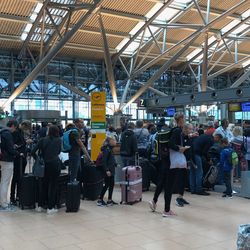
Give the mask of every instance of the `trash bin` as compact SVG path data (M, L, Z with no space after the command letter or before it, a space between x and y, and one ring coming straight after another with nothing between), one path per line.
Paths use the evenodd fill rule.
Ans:
M237 250L250 250L250 224L243 224L245 225L240 225L239 228L238 233L237 246Z

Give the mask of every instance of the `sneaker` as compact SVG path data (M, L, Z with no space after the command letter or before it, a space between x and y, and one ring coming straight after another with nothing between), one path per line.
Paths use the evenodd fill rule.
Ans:
M232 199L232 195L229 195L225 194L221 196L224 198L228 198Z
M12 212L16 211L16 208L13 206L9 204L8 206L4 207L1 206L0 209L0 211Z
M50 215L58 212L58 209L53 208L51 209L47 209L47 214Z
M43 208L41 207L36 207L35 211L39 213L41 213L43 210Z
M178 215L171 210L167 211L169 212L164 211L162 215L164 217L176 216Z
M156 203L153 201L149 201L149 205L151 210L153 211L151 212L155 212L157 204L156 206Z
M15 200L11 200L10 204L13 206L17 206L17 201Z
M106 202L102 200L98 200L97 203L97 205L103 207L103 206L107 206L107 203Z
M108 206L118 205L118 203L117 203L112 200L108 200L107 203Z
M177 198L175 202L177 206L182 207L184 207L184 204L182 200L180 199L182 198Z
M185 205L189 205L191 203L187 202L184 198L178 198L181 199L182 203Z

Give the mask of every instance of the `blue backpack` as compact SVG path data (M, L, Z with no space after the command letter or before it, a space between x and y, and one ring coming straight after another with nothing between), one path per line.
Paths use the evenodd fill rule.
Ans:
M71 129L63 133L62 140L62 152L66 152L66 153L70 151L72 148L72 146L70 142L70 136L71 132L75 131L79 131L76 129Z

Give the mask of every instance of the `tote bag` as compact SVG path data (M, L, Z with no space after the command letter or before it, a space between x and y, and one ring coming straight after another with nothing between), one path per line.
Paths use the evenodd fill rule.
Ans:
M40 177L40 178L44 177L45 166L43 158L40 156L42 155L38 155L34 163L33 168L33 175L36 177Z
M170 169L183 168L187 168L187 163L185 155L183 153L176 151L170 149Z

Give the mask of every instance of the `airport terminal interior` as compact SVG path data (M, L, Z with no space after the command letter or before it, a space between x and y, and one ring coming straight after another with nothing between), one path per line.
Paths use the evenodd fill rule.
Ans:
M0 249L21 249L154 250L250 250L250 14L250 0L0 0Z

